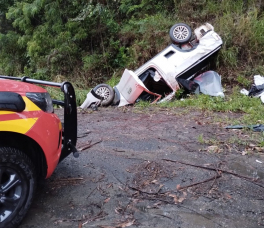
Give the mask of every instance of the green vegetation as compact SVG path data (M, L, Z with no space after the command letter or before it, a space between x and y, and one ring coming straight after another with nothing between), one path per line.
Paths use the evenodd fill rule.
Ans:
M262 33L264 26L264 19L263 14L264 4L257 0L220 1L212 0L167 0L163 1L153 0L120 0L110 1L104 0L90 1L78 0L68 1L36 0L18 1L10 0L0 2L0 43L1 47L0 60L0 73L10 75L28 75L35 78L53 80L60 75L78 83L81 90L106 81L113 77L119 78L124 68L135 69L141 65L169 44L168 30L173 24L179 22L185 22L193 28L205 22L210 22L225 41L214 68L222 75L224 83L228 85L235 83L241 85L248 85L254 74L263 74L263 51L264 39Z
M164 48L170 43L168 32L171 26L178 22L184 22L194 28L205 22L211 23L222 37L224 44L215 63L211 65L211 69L216 70L222 77L223 86L228 89L228 95L224 99L205 96L192 96L183 101L177 100L171 103L161 104L165 106L190 107L225 112L245 112L243 122L252 123L259 120L263 122L263 107L259 99L252 99L239 94L239 88L248 88L253 80L253 76L257 74L264 75L264 52L262 51L264 44L263 32L264 28L264 2L257 0L240 0L234 1L224 0L220 1L212 0L117 0L113 1L103 0L93 0L89 1L79 0L22 0L0 1L0 74L21 76L26 75L39 79L61 81L65 79L72 81L76 86L78 104L83 101L89 89L99 83L108 83L113 86L117 83L124 69L136 69ZM182 96L182 91L178 91L177 97ZM51 90L52 96L57 96L55 91ZM143 108L148 103L139 103Z
M172 102L160 103L159 106L164 107L175 107L196 108L202 110L207 110L219 112L236 112L242 113L246 114L242 116L241 119L237 119L237 122L233 124L238 124L242 121L245 124L254 124L259 123L264 124L263 114L264 112L264 106L259 98L253 98L240 94L239 90L238 88L234 88L231 94L226 96L225 98L217 97L213 97L206 95L201 94L199 95L191 95L183 99L176 99Z

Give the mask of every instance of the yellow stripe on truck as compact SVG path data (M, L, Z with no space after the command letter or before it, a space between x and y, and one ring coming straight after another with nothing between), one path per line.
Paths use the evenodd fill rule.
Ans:
M2 111L1 110L0 115L10 114L14 114L16 112L8 111Z
M37 111L42 110L29 99L25 96L23 96L24 102L25 100L26 107L24 111Z
M25 103L25 107L26 106L24 111L37 111L42 110L29 99L25 96L23 96L23 99ZM12 111L2 111L1 110L0 115L9 114L13 114L17 112Z
M9 120L7 121L0 121L0 131L6 131L19 133L23 134L27 133L36 122L38 118L28 118L26 119Z

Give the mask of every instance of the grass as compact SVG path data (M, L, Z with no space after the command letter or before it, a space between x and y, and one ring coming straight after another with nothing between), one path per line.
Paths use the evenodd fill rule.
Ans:
M202 144L206 143L205 142L205 140L203 134L200 134L198 137L198 142Z
M161 107L178 107L191 108L195 108L199 110L206 110L218 112L231 113L241 113L241 118L237 119L237 121L233 124L264 124L264 120L263 116L264 110L264 106L259 98L252 98L239 93L240 88L236 87L231 93L225 96L225 98L217 97L213 97L206 95L201 94L199 95L190 95L183 99L179 100L175 100L171 102L161 103L158 105Z

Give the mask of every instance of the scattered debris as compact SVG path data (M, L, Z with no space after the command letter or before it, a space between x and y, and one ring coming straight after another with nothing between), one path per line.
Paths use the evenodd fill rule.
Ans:
M241 153L243 156L248 154L248 152L246 151L242 151L242 153Z
M168 195L174 199L174 203L176 204L181 203L186 199L187 193L185 192L182 193L184 194L180 197L176 196L178 195L172 194L171 193Z
M97 220L99 220L105 217L106 216L108 215L102 211L101 210L98 214L92 217L91 217L85 221L84 222L80 222L79 224L79 228L83 228L82 227L90 222Z
M254 83L251 87L249 91L245 89L242 89L240 92L245 95L253 97L260 97L260 98L263 104L264 102L264 77L259 75L255 75L254 78Z
M224 127L227 129L243 129L247 128L245 129L250 129L256 132L264 132L264 125L260 124L256 124L258 125L250 125L246 126L240 125L235 125Z
M212 145L214 146L209 146L207 150L209 151L207 152L216 153L214 152L219 152L220 150L218 146L216 146Z
M106 199L105 198L104 203L108 203L109 202L111 198L110 197Z
M159 194L161 192L162 188L164 185L160 183L159 179L164 178L169 178L173 177L176 173L171 173L171 171L169 171L169 166L163 166L163 165L156 162L150 162L149 161L141 163L137 168L133 167L133 169L135 174L133 180L131 180L131 182L128 187L133 190L143 193L153 195Z
M131 221L129 220L124 222L123 222L119 224L115 225L107 226L109 225L101 225L98 227L105 228L123 228L131 226L134 224L135 220L131 220Z

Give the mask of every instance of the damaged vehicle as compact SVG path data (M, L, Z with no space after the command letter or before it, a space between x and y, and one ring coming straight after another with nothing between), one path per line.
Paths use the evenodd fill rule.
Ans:
M85 101L81 106L82 109L94 106L103 105L101 106L114 105L123 106L128 104L132 104L140 100L155 102L161 102L170 100L174 97L175 93L179 88L179 79L184 80L191 80L195 78L201 70L203 70L220 49L222 45L222 38L214 31L214 27L210 24L206 23L195 29L193 34L190 27L187 24L179 23L172 26L169 32L172 43L162 51L139 68L137 70L133 71L126 69L125 70L118 84L113 88L106 84L99 84L88 93Z

